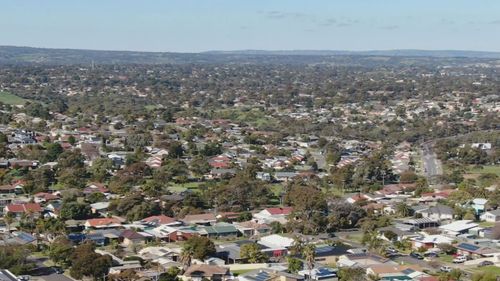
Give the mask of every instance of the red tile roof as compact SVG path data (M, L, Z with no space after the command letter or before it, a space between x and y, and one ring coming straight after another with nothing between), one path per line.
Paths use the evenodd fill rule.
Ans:
M96 218L94 219L90 219L86 221L86 224L92 227L104 226L116 224L121 224L121 223L118 219L114 218Z
M293 208L291 207L277 207L273 208L267 208L266 210L272 215L289 215L293 210Z
M24 213L29 212L34 213L38 213L42 212L42 210L41 206L37 203L25 203L23 204L10 204L6 206L8 212L17 213Z

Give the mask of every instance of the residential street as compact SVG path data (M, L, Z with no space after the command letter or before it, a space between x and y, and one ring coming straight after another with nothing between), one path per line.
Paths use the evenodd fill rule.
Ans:
M422 160L424 169L424 173L427 178L428 178L429 182L434 182L434 181L438 176L442 175L442 168L440 160L437 157L432 147L432 143L428 142L423 145L422 152Z
M47 259L45 258L33 258L33 261L36 263L37 267L36 269L32 271L31 276L33 277L32 280L58 281L72 281L75 280L68 277L63 274L57 274L53 268L52 267L48 267L43 264Z

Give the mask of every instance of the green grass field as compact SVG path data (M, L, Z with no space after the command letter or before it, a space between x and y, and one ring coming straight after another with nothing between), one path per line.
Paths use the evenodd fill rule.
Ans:
M25 104L27 100L24 99L18 96L11 94L7 92L0 92L0 102L11 105L21 105Z
M168 186L168 190L175 193L179 193L188 190L186 189L190 189L194 191L197 191L199 186L203 183L201 182L188 182L190 183L181 184L171 183L169 187Z
M500 176L500 165L496 165L492 166L484 166L481 168L474 168L472 167L466 171L469 173L474 174L479 174L492 173L497 175Z
M487 273L491 273L497 276L500 276L500 267L496 266L484 266L486 267L477 268L473 270L474 272Z

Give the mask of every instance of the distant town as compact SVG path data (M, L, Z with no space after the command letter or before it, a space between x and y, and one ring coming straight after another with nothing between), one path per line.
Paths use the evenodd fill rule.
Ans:
M154 54L116 54L117 61L100 59L99 51L45 52L12 47L0 47L0 280L76 280L229 281L350 281L369 280L446 281L453 280L496 281L500 275L500 61L496 58L481 57L393 56L389 54L296 54L256 53ZM150 63L167 56L168 62Z

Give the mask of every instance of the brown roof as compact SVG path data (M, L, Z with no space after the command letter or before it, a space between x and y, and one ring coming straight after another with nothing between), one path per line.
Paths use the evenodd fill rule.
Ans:
M212 277L215 275L229 275L229 270L228 268L211 265L201 264L197 264L189 267L184 274L184 276L191 277L195 276L208 277Z
M124 239L125 238L132 240L139 239L144 239L144 236L140 234L133 230L127 229L121 233L121 235Z
M216 221L216 218L214 214L212 213L207 213L203 214L187 215L186 215L183 220L183 221L190 222L209 221Z

